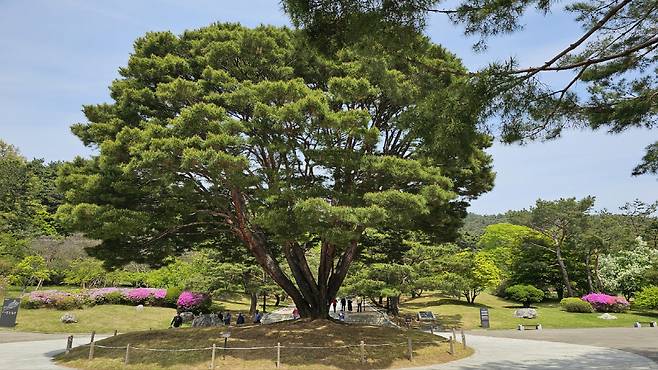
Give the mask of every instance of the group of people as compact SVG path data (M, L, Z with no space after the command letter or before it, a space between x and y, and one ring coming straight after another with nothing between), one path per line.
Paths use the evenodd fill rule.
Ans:
M331 302L332 307L335 314L337 311L337 305L340 301L340 312L343 313L346 311L353 312L353 302L352 297L343 297L338 301L335 297ZM363 297L359 296L357 298L357 308L356 312L363 312L365 308Z
M221 312L216 314L221 321L227 326L231 324L232 317L231 313L227 311L225 314ZM177 328L181 326L184 320L180 312L177 312L170 324L170 327ZM252 318L254 324L260 324L262 320L262 314L257 309ZM242 325L246 323L246 319L244 315L239 311L236 321L236 325Z

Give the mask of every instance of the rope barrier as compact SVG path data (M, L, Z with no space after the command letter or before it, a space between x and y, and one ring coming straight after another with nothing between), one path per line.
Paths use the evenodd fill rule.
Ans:
M406 341L398 343L362 344L364 345L356 344L329 346L280 346L281 349L332 349L358 347L374 347L397 346L407 345ZM138 350L158 352L182 352L199 351L212 350L213 347L194 348L182 349L166 349L150 348L132 347L131 345L131 350ZM277 346L238 347L228 347L226 348L217 346L215 350L252 350L273 349L277 349ZM95 344L95 348L112 349L125 349L125 346L108 346ZM440 344L448 341L434 341L432 342L414 342L414 344ZM85 344L78 346L81 347L89 346L91 344Z

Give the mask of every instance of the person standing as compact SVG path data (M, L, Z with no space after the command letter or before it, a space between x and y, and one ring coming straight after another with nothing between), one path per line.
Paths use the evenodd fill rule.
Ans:
M239 325L243 325L245 322L245 318L240 311L236 320L236 324Z
M300 318L299 311L296 307L295 307L292 313L293 319L295 320Z
M362 312L363 310L363 306L362 308L363 303L363 299L362 296L357 296L357 312Z
M346 298L344 297L342 297L340 301L341 305L341 311L344 312L346 307Z
M258 309L257 311L256 309L255 313L253 323L260 324L262 319L262 316Z
M347 308L349 312L352 312L353 308L352 303L352 298L350 297L348 297L347 302Z
M178 328L182 325L183 321L183 319L179 312L177 312L175 316L173 318L170 324L170 327Z
M337 302L336 298L333 298L331 302L331 303L333 307L333 312L336 313L336 310Z
M230 326L231 320L231 313L229 312L227 312L224 318L224 324L228 326L229 324Z

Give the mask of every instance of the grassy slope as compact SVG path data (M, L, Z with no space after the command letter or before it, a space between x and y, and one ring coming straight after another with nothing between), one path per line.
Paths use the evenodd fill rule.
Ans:
M560 310L558 302L539 303L535 306L538 310L539 317L535 319L518 319L513 316L515 310L521 307L517 304L489 294L484 293L477 297L475 304L469 305L463 300L458 300L433 294L429 294L419 298L405 300L401 305L401 314L414 314L418 311L431 311L438 315L443 324L449 326L462 326L466 329L475 329L480 327L479 311L480 307L488 307L490 315L490 324L492 329L514 329L519 323L541 323L544 328L579 328L602 327L631 327L635 321L658 321L658 312L646 312L630 311L626 313L614 313L618 320L604 320L597 317L601 313L571 313Z
M406 331L388 328L350 325L322 320L311 322L301 320L294 322L287 322L256 326L232 327L228 347L275 346L278 341L283 346L327 346L356 345L362 339L368 344L394 343L394 346L367 347L368 364L360 364L360 351L359 347L324 349L301 349L283 348L280 353L284 369L363 369L416 366L425 364L446 362L470 354L470 350L459 349L457 356L449 356L448 345L437 341L438 337L416 331ZM186 328L128 333L96 342L100 345L123 347L130 343L133 347L167 349L196 348L210 347L213 343L223 347L223 339L220 335L225 328ZM135 349L131 351L129 369L207 369L211 358L211 350L182 352L154 352ZM88 347L75 348L69 355L60 355L57 360L61 365L89 369L115 369L121 367L125 350L96 348L94 361L87 361ZM216 366L220 369L270 369L274 367L277 351L273 348L254 350L228 351L224 360L218 351ZM408 336L414 341L414 360L410 363L406 358L406 344Z
M132 306L118 305L102 305L78 310L62 311L51 309L19 309L16 327L12 330L28 332L63 333L88 333L92 331L99 333L112 333L116 330L123 332L154 329L166 329L175 313L175 309L156 307L145 307L143 311L139 312ZM221 310L226 310L234 312L249 312L249 299L244 295L222 301L216 301ZM70 312L76 315L79 323L69 324L62 324L59 319L66 312ZM10 287L3 293L7 297L17 297L21 296L21 290L16 287ZM77 287L61 287L45 287L41 290L57 289L63 291L76 291ZM268 311L274 310L274 300L268 300ZM0 291L0 302L4 298ZM1 327L0 330L10 330Z

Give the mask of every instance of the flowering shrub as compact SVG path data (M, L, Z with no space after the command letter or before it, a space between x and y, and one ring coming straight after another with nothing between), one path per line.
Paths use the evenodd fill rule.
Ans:
M207 294L184 291L179 295L177 302L177 307L179 311L185 311L198 312L206 310L210 306L211 302L210 298Z
M39 308L43 307L48 308L54 308L64 310L79 308L83 307L84 305L88 303L88 297L83 294L75 294L54 290L48 290L44 291L39 291L31 292L27 297L23 297L23 307L28 308Z
M120 304L137 305L141 304L154 306L173 307L177 306L176 298L167 302L166 298L167 294L167 289L145 288L124 288L108 287L102 288L84 290L78 293L71 293L54 290L36 291L22 297L22 307L27 308L52 308L66 310L102 304ZM187 292L193 297L188 300L183 301L191 307L203 307L209 299L206 294ZM199 297L205 297L199 301Z
M133 304L160 305L163 305L166 294L166 289L146 288L138 288L134 289L130 289L123 293L126 298Z
M594 309L598 312L622 312L627 310L630 306L628 302L625 298L621 297L613 296L601 293L590 293L590 294L583 296L582 300L591 304Z

